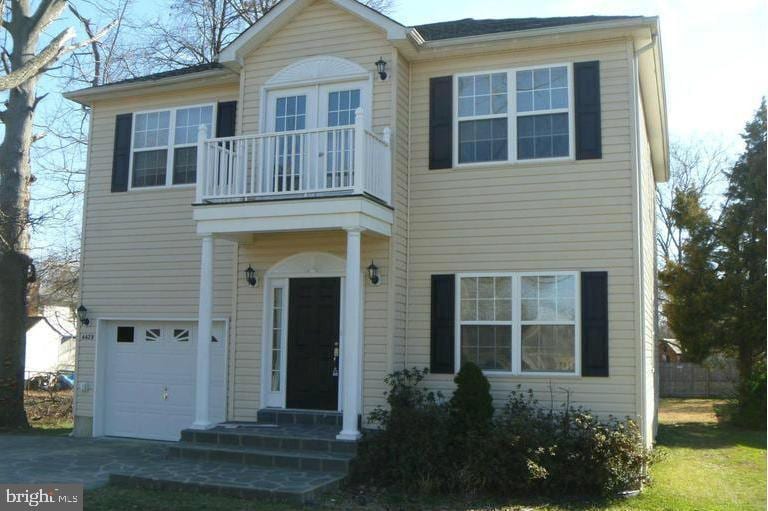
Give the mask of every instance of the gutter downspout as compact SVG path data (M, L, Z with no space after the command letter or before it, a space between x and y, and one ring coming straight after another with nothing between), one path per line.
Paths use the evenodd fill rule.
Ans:
M639 362L640 370L640 383L638 391L640 398L640 416L642 420L642 437L646 446L652 445L653 439L648 437L648 422L650 418L646 417L648 396L647 389L648 368L646 360L647 338L645 327L645 315L646 311L645 294L645 273L643 247L644 224L643 199L643 186L644 180L641 156L642 138L641 140L639 107L641 102L639 83L639 56L646 51L655 47L657 39L657 34L653 33L651 42L644 46L632 52L632 86L633 146L633 163L636 189L634 195L637 204L635 212L637 216L637 233L635 237L636 251L635 259L639 284L637 296L639 315L636 333L639 329L640 351L640 358Z

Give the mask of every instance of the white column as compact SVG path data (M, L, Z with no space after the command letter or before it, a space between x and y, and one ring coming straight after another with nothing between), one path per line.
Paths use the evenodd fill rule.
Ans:
M202 239L202 246L199 307L197 346L196 358L195 403L195 420L192 427L198 429L206 429L213 425L210 419L209 393L210 385L210 353L212 330L213 300L213 274L215 241L212 235L205 235Z
M360 357L362 345L362 333L360 317L361 311L361 228L348 228L347 234L346 278L345 283L344 310L344 327L342 343L343 362L342 369L342 396L343 428L336 439L353 441L358 440L361 435L358 428L358 421L362 372L361 370Z

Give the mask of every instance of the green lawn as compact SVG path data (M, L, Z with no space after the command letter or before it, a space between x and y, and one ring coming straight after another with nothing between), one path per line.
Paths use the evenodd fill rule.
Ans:
M510 511L534 509L544 511L668 511L735 511L766 510L766 432L742 430L719 422L713 409L725 403L709 400L665 400L662 404L658 442L658 450L662 459L652 467L653 484L638 497L604 504L522 502L503 505L496 503L466 502L454 500L416 499L402 495L356 495L350 492L330 495L313 507L317 509L345 509L357 511L368 511L432 509L450 511L489 510ZM190 511L197 510L220 511L290 511L298 509L286 504L251 501L211 496L118 489L109 487L85 493L85 509L89 511L126 510L157 511Z

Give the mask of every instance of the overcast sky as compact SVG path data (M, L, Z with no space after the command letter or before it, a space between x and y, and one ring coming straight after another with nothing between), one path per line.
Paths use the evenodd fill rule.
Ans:
M742 145L738 135L759 105L760 98L768 93L768 36L768 2L764 0L736 0L724 1L702 0L480 0L396 0L396 5L392 17L404 24L411 25L464 18L549 17L584 15L636 15L659 16L661 20L661 35L666 78L670 136L674 139L724 140L735 151L741 151Z

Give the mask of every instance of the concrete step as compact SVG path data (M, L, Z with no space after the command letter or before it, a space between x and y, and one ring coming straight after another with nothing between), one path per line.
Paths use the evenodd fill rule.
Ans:
M261 449L299 451L313 451L339 453L344 453L354 455L357 451L357 443L335 439L338 430L337 426L317 425L311 426L292 424L280 425L272 427L240 426L236 427L226 424L207 430L195 430L191 429L183 430L181 434L181 440L185 443L209 446L242 447Z
M312 503L324 492L337 489L345 476L337 473L258 467L228 463L227 464L181 460L168 460L168 466L160 470L151 470L117 471L109 474L109 484L129 488L139 488L168 491L198 492L252 499L279 499L301 504Z
M168 448L169 458L216 462L224 462L299 470L333 472L341 474L347 474L354 455L350 453L312 450L275 449L235 446L224 446L217 444L208 445L196 443L181 442Z
M257 419L258 423L269 423L281 425L297 424L302 425L320 425L335 426L340 429L343 421L342 412L286 409L265 408L261 409L257 412Z

